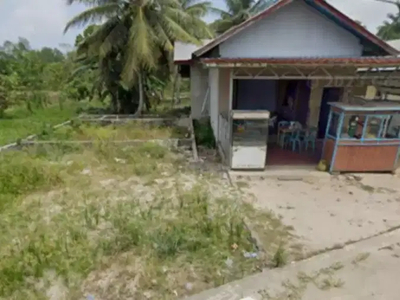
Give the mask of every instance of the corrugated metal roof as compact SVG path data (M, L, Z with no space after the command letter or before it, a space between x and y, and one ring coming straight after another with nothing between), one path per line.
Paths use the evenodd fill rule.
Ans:
M192 53L199 49L200 48L204 45L210 42L212 40L206 39L204 40L203 40L201 45L197 45L188 43L184 43L179 41L176 41L174 47L174 61L176 62L183 61L187 61L192 59Z
M200 60L205 64L211 65L212 64L218 65L227 64L259 64L282 65L321 65L330 66L341 65L339 66L349 65L357 67L380 66L400 66L400 57L394 56L387 56L385 57L343 57L339 58L313 57L284 58L207 58Z
M387 41L388 44L399 51L400 51L400 39L395 40Z

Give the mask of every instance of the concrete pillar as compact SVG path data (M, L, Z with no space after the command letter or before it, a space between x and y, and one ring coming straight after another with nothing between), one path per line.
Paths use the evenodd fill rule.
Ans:
M208 106L205 107L206 110L202 116L202 110L204 102L206 98L209 86L208 85L208 69L204 69L200 64L195 64L191 66L191 114L194 119L199 119L203 116L208 116L209 114L208 110Z
M341 102L344 103L348 103L346 104L350 103L350 101L352 89L351 87L345 87L344 86L343 91Z
M311 83L311 89L309 105L309 113L308 124L306 124L310 127L318 127L319 118L321 102L323 91L324 86L319 81L315 80L314 79Z

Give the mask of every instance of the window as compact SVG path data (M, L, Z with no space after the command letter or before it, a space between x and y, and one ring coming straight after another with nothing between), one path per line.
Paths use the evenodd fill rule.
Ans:
M374 139L381 138L382 136L382 131L381 127L383 120L383 118L370 116L367 120L366 125L367 126L364 132L364 139Z
M359 117L355 115L346 115L344 116L343 125L341 129L341 138L345 139L349 139L356 138L355 136L357 131L357 127L359 126L358 121L359 121Z
M339 119L340 115L336 113L333 113L332 116L329 129L328 132L329 135L333 137L336 137L337 133L337 126L338 128Z
M400 138L400 115L393 115L388 119L387 123L386 138L390 138L395 139Z

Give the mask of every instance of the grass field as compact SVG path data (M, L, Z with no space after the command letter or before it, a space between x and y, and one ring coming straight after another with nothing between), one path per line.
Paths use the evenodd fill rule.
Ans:
M258 271L264 266L269 265L289 234L278 220L269 214L259 213L248 205L243 206L241 201L242 193L213 175L205 173L199 174L187 166L185 155L152 143L146 143L139 146L122 147L99 138L99 142L90 147L63 144L56 146L33 146L19 151L3 153L0 158L0 299L54 299L61 300L84 299L91 294L96 300L133 299L175 299L226 283ZM261 255L244 224L245 219L254 220L263 231L270 233L270 245L266 255ZM142 129L149 136L159 134L151 128ZM114 131L119 128L102 129Z
M6 111L4 118L0 119L0 146L14 142L20 138L24 138L30 135L40 132L47 124L54 125L61 123L75 116L77 110L82 104L75 102L66 102L61 110L58 105L54 105L41 109L35 109L32 114L23 106L14 107Z

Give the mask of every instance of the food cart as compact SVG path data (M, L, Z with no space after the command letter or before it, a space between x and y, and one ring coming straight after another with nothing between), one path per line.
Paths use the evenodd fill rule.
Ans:
M369 101L361 105L338 103L330 103L330 112L326 131L322 156L329 166L330 173L349 172L394 172L397 166L400 150L400 104L387 101Z
M231 155L230 159L231 169L264 169L266 164L268 131L270 112L265 110L244 111L234 110L231 116L232 124Z

